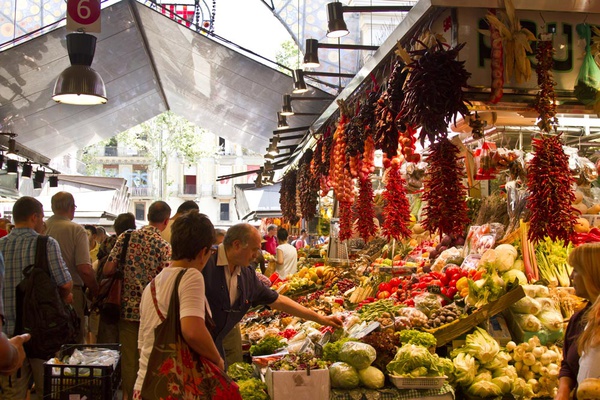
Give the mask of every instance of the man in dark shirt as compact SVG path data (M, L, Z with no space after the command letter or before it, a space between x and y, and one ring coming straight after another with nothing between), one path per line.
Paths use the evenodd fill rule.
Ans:
M223 242L218 248L216 255L210 258L202 272L205 279L206 296L209 303L216 327L211 333L221 356L225 356L222 343L223 339L243 317L250 307L258 305L268 305L273 308L301 318L314 321L320 324L336 327L342 327L342 322L340 318L332 315L326 316L321 315L272 290L261 283L250 263L257 255L261 246L261 236L255 228L248 224L242 223L229 228Z

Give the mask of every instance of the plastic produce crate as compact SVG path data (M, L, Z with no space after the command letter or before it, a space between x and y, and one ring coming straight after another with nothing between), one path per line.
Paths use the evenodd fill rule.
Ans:
M438 389L442 388L447 378L446 376L434 377L416 377L414 378L389 375L390 380L393 384L395 386L400 389Z
M77 349L87 349L102 348L119 351L119 359L114 369L112 364L108 366L92 365L65 365L44 363L44 399L61 400L98 399L107 400L116 398L116 394L121 382L121 375L120 344L106 344L82 345L63 345L59 353L59 359L70 355Z

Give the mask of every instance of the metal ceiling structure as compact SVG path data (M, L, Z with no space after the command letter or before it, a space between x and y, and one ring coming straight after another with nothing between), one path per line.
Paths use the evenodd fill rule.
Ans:
M225 42L199 33L134 0L122 0L102 10L102 31L99 35L92 67L103 77L109 97L108 104L96 106L74 106L55 103L51 98L55 79L69 64L66 46L66 29L62 27L0 52L0 131L17 133L19 143L50 158L103 140L169 110L210 131L256 152L263 153L277 124L276 112L280 110L282 98L292 88L292 78L243 54ZM309 114L296 116L290 122L295 126L309 126L328 104L322 101L302 101L294 105L296 112ZM314 87L302 97L322 97L328 95Z

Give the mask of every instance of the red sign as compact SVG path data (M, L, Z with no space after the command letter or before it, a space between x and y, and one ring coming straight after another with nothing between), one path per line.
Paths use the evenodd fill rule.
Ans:
M67 0L67 30L90 32L100 32L100 0Z

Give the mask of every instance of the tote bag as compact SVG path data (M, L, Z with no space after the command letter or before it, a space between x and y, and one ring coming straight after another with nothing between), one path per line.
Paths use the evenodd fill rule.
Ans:
M194 352L184 340L181 332L178 289L182 276L188 270L184 269L177 275L170 301L167 318L160 312L156 298L155 280L151 281L151 289L154 305L158 315L162 322L155 328L154 346L149 357L146 374L141 391L142 400L181 399L187 399L242 400L237 384L213 363Z

